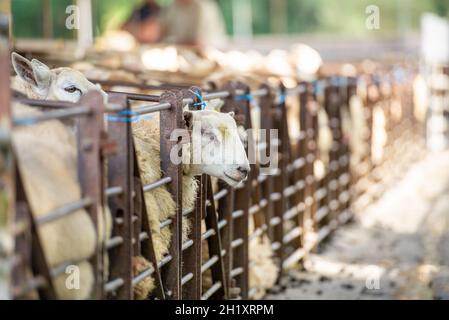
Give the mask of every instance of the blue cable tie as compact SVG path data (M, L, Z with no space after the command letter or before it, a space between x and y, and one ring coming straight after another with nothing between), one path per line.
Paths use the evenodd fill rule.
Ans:
M201 110L204 110L205 106L206 108L206 103L204 102L202 97L199 93L192 90L188 90L191 92L201 101L196 103L195 103L192 105L197 107L199 106Z
M286 95L285 94L281 94L279 95L279 99L278 103L280 104L284 104L286 99Z
M137 115L139 114L135 111L131 110L124 110L116 112L117 114L124 115Z
M15 125L24 126L33 125L37 123L37 121L35 119L31 118L23 118L25 119L15 120L14 119L14 123Z
M132 113L138 115L131 117L120 117L108 115L107 118L108 121L113 122L125 122L132 123L143 120L151 119L154 116L150 114L148 115L139 115L135 112Z
M322 90L320 80L314 80L313 83L313 90L315 95L317 95L321 93L321 88Z
M238 101L247 101L251 102L253 99L252 95L248 94L243 95L235 96L235 100Z

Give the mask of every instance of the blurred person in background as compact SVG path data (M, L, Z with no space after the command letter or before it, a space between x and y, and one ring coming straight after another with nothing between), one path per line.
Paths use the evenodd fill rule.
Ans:
M160 24L158 19L160 12L160 7L155 0L145 0L142 6L135 10L131 16L127 21L122 27L122 29L132 34L139 42L144 43L151 43L156 42L160 39L161 35L160 30Z
M186 45L223 47L226 43L225 25L224 20L218 5L215 1L207 0L175 0L171 5L161 12L160 22L161 32L161 41Z

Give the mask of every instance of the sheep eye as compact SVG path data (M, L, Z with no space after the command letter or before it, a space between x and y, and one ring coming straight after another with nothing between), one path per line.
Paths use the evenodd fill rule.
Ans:
M215 136L213 135L210 136L210 141L214 141L215 140Z
M76 87L74 86L71 86L64 88L65 91L69 93L75 93L73 92L78 91L80 90Z

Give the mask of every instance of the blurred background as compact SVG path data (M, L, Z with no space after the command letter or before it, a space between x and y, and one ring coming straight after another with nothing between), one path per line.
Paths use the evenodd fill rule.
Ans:
M421 18L424 13L429 12L444 17L448 16L449 2L444 0L421 1L417 0L344 0L338 1L306 0L203 0L203 6L210 25L214 30L221 30L220 23L229 39L228 46L244 48L254 48L266 51L275 47L280 49L287 48L290 44L300 41L306 42L320 51L325 59L344 59L348 57L374 57L382 51L396 52L400 49L414 50L418 48ZM11 10L14 21L13 26L13 35L17 38L54 38L64 40L72 40L76 38L76 30L70 30L64 27L67 16L65 9L72 4L87 2L91 3L91 12L83 12L82 16L92 15L92 33L96 38L110 31L122 28L130 19L142 24L153 19L159 19L159 24L164 22L164 12L171 6L176 5L176 1L170 0L143 1L139 0L83 0L79 1L67 0L14 0L11 4ZM369 5L377 5L380 10L380 24L378 29L368 29L365 24L368 15L365 10ZM158 31L153 30L146 38L147 43L165 39L158 36ZM371 49L375 43L378 47L375 52ZM351 51L354 47L358 48L357 52ZM177 1L181 3L190 1ZM146 2L147 8L143 8Z

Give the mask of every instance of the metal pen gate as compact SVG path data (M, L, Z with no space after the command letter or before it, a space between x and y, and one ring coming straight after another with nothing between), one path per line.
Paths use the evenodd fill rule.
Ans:
M246 299L254 297L255 288L250 288L249 275L252 266L247 248L251 239L265 234L269 237L278 267L282 271L299 262L321 242L330 232L350 218L353 210L352 200L367 191L365 187L354 188L376 168L370 162L369 153L362 161L367 163L365 172L353 176L350 161L351 150L342 128L342 108L347 108L351 99L362 85L356 78L328 77L312 83L302 82L293 88L262 86L253 92L243 83L229 82L217 91L201 95L201 89L172 86L160 96L125 92L111 92L108 106L104 106L99 96L89 94L77 105L55 102L20 100L24 103L53 109L34 121L80 116L80 142L90 139L88 147L80 143L79 179L83 190L83 199L51 213L42 222L32 218L18 171L16 182L16 200L15 220L16 240L15 250L14 297L26 297L30 290L38 289L38 298L56 298L51 278L64 270L63 266L51 269L46 263L37 232L38 225L61 218L82 207L88 208L92 219L96 224L98 206L108 204L112 214L114 224L112 237L104 243L99 243L93 262L96 272L95 299L132 299L134 286L152 275L156 285L152 297L159 299ZM182 209L182 166L171 163L169 156L171 150L185 142L180 136L178 140L170 140L169 136L174 129L184 128L182 107L214 98L224 99L225 103L222 112L235 111L237 123L248 129L253 127L250 110L257 102L263 115L260 125L261 129L278 129L278 139L259 141L255 146L257 152L269 152L272 145L278 148L279 164L269 175L259 173L264 166L260 163L252 164L250 178L241 188L233 189L222 184L214 195L210 177L204 175L198 178L200 183L195 209L191 212ZM131 127L134 117L159 111L161 120L160 137L161 165L164 175L160 180L143 186L134 146ZM168 255L157 262L143 194L160 187L167 187L176 203L176 215L171 219L161 222L161 228L171 228L173 237ZM318 150L318 109L323 107L328 117L333 139L329 156L329 169L323 179L318 181L314 176L314 161L320 156ZM300 134L298 139L289 138L285 96L295 96L300 105ZM402 95L402 115L398 122L405 123L404 128L413 128L413 124L409 84L402 83L395 94ZM372 132L371 109L377 100L391 101L391 94L368 96L366 102L366 120ZM137 256L144 256L152 265L137 275L133 273L133 259ZM181 233L183 216L188 216L192 222L192 229L188 240L183 243ZM206 291L202 291L202 276L208 269L212 275L212 284ZM115 112L124 121L112 121L104 129L104 116ZM146 101L148 105L130 110L129 100ZM202 260L202 241L207 241L209 260ZM106 250L109 254L109 271L103 270L103 254ZM148 89L156 89L142 84L114 83L118 85ZM248 229L250 218L254 221L254 230L250 235ZM9 108L2 108L2 116L10 117ZM370 80L367 85L377 89L380 84ZM398 131L393 131L391 144L397 139ZM27 275L26 267L32 269L32 278ZM6 94L9 85L5 84L1 90ZM200 231L203 220L206 226L205 232ZM365 140L370 146L371 134ZM107 160L107 174L103 169ZM9 74L2 68L2 74Z

